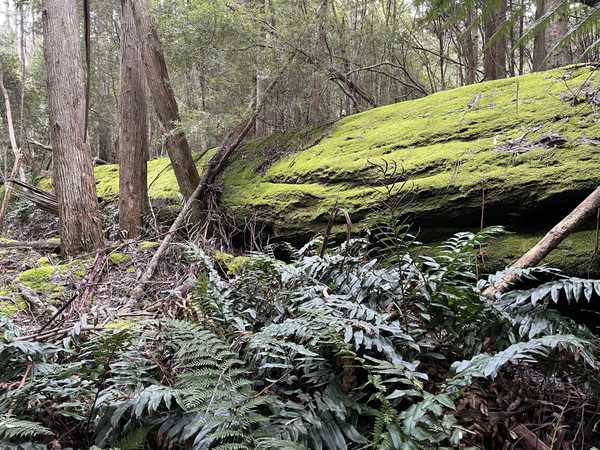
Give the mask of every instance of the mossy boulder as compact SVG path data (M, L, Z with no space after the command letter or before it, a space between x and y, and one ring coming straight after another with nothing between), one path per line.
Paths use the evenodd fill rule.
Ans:
M591 105L582 96L584 83L600 91L600 73L588 64L478 84L438 93L421 99L385 106L347 117L334 123L248 142L236 153L223 174L222 206L236 218L256 217L273 235L286 239L302 239L324 229L331 209L336 205L348 212L354 224L353 231L360 230L366 217L377 212L386 196L386 189L406 183L402 189L392 190L392 197L403 198L401 212L423 230L444 227L463 229L478 227L483 209L485 225L500 224L515 230L546 230L569 211L600 183L600 118ZM148 162L149 182L167 167L149 189L150 197L176 203L180 200L175 177L166 157ZM102 166L95 169L99 196L115 199L118 194L118 167ZM213 152L209 152L197 162L200 169Z
M17 275L16 281L37 292L44 293L61 292L64 288L63 286L55 283L53 283L53 277L60 270L55 266L47 265L43 265L39 267L26 270Z

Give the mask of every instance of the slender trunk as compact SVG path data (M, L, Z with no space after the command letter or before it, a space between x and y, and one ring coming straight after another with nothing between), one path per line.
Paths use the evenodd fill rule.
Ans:
M534 38L533 61L533 71L543 71L545 68L546 48L546 44L545 39L546 35L544 30L541 30L536 33ZM545 14L546 10L546 0L536 0L536 8L535 19L538 20Z
M78 12L71 0L44 0L43 5L44 53L46 63L47 75L49 121L54 155L54 182L58 203L60 232L63 252L68 256L95 250L102 245L103 238L100 224L93 172L93 165L91 151L84 138L85 98L84 76L82 67L79 35L80 27Z
M145 90L145 86L143 81L142 62L139 49L141 47L132 11L130 0L121 0L121 83L119 153L119 222L121 231L127 233L127 238L136 238L140 236L143 223L143 215L148 205L146 152L147 148L147 120Z
M474 13L471 11L468 16L466 24L467 30L465 31L464 38L463 49L465 66L465 76L466 84L473 84L477 82L478 54L478 33L477 28L474 24Z
M193 160L188 141L183 131L177 129L177 125L180 119L177 103L171 86L163 52L156 32L152 23L148 7L147 0L131 0L133 12L139 37L139 41L144 43L141 50L143 62L145 67L146 78L153 102L154 108L163 127L168 134L166 146L180 190L185 199L189 199L200 181L199 175ZM194 215L200 215L201 211L194 205Z
M496 10L492 11L488 11L484 20L485 43L484 58L484 64L485 80L491 80L506 78L506 39L504 35L494 36L506 19L506 0L501 0Z
M0 71L0 88L4 101L7 126L11 146L14 156L14 162L12 171L9 180L6 179L6 175L5 173L4 188L4 194L0 210L0 233L2 233L4 224L4 220L11 198L13 188L13 184L10 180L14 179L21 170L21 153L17 145L13 121L12 116L12 112L9 94L4 85L3 73Z
M561 67L572 63L572 54L569 42L554 48L569 31L569 20L567 15L561 12L552 20L545 30L546 62L546 68L552 68ZM547 0L547 10L553 10L563 1L561 0Z
M524 255L511 266L511 268L522 269L532 267L538 264L574 230L588 218L592 216L600 207L600 187L598 187L566 217L553 228L533 247ZM519 281L519 277L517 273L513 272L506 275L486 291L485 294L491 297L507 292L515 282Z
M316 123L320 122L322 118L321 97L322 84L321 79L322 76L320 71L313 67L312 73L310 103L308 113L308 123ZM322 0L317 10L315 28L314 41L312 47L312 52L315 57L320 54L320 49L327 45L326 41L327 37L324 23L325 21L329 0Z

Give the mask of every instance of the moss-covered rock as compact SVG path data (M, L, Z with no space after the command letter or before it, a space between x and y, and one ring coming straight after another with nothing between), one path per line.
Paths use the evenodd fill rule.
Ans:
M52 278L57 272L57 267L49 265L42 265L42 266L23 271L16 277L16 281L20 282L27 287L35 291L43 293L50 293L63 286L59 286L52 282Z
M406 189L411 189L411 201L403 208L422 226L443 226L451 219L456 227L478 224L483 194L485 190L486 217L490 223L522 222L542 213L549 223L600 182L600 153L590 138L600 138L600 122L589 104L573 105L561 98L570 89L576 92L590 75L592 68L584 65L479 84L438 93L422 99L381 107L348 117L328 126L279 135L248 143L233 159L223 175L224 189L221 202L229 211L241 216L252 210L259 220L271 226L274 234L288 236L322 229L331 208L336 203L348 211L354 222L359 221L380 204L383 184L407 179ZM98 195L115 198L118 193L118 167L109 165L96 168ZM155 199L177 199L179 195L173 171L168 168L150 187L150 196ZM165 157L149 162L149 181L170 164ZM398 168L395 177L385 176L375 165L385 162ZM550 132L564 137L567 141L543 145L539 142ZM596 73L589 81L595 86L600 85L600 74ZM201 168L210 152L197 163Z

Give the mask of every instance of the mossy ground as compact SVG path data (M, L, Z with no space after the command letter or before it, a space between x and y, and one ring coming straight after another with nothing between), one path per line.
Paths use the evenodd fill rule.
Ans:
M108 258L111 264L117 265L124 264L125 264L131 261L131 256L124 253L118 252L113 252L109 254Z

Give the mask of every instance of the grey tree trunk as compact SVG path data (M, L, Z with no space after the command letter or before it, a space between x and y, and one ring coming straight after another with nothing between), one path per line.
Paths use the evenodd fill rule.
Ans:
M81 61L80 41L79 37L80 27L78 12L72 0L44 0L42 13L44 36L44 52L47 74L49 121L54 160L54 184L58 201L59 225L63 252L69 256L98 249L102 244L103 239L100 221L93 172L93 166L91 150L84 137L85 97L84 77Z
M464 34L463 41L463 50L465 66L465 80L466 84L473 84L477 82L477 73L479 59L478 50L478 37L477 28L474 24L474 13L470 12L465 23L467 30Z
M147 112L144 81L142 72L143 68L140 50L141 44L139 40L130 0L121 0L121 84L119 150L119 222L121 231L126 233L128 238L136 238L140 236L143 222L143 215L148 205L146 152L148 143Z
M180 119L178 107L170 82L163 52L156 32L152 23L148 7L147 0L131 0L132 7L140 42L144 42L141 51L146 74L146 78L153 102L154 108L163 127L168 133L166 145L168 154L171 161L180 191L186 200L190 198L199 182L200 178L192 157L191 151L185 134L176 128ZM201 212L196 206L192 207L194 214L200 217Z
M568 16L564 13L560 13L552 21L545 30L546 62L546 69L561 67L570 64L573 59L571 49L568 43L554 48L569 31L569 23ZM546 6L548 10L554 10L561 2L561 0L546 0Z
M503 35L495 36L492 42L492 38L506 19L506 0L501 0L497 8L493 11L488 12L484 20L485 43L486 47L483 54L485 79L490 80L500 79L506 77L506 37Z
M533 71L542 71L545 69L546 47L545 39L546 35L545 30L541 30L536 33L534 38L533 61ZM537 20L542 17L545 13L546 9L546 0L536 0L536 8L535 19Z

